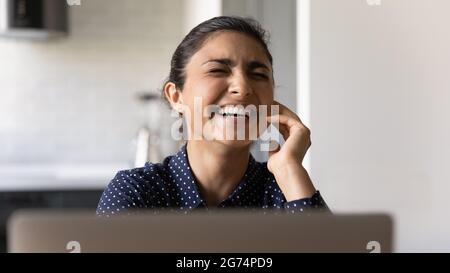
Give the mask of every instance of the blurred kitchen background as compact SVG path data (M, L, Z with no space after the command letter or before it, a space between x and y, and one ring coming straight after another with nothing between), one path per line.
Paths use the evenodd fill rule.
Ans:
M388 212L395 218L395 251L450 251L450 226L448 197L450 192L450 77L450 20L447 15L450 5L448 0L342 0L338 1L310 0L79 0L0 0L0 251L5 251L5 225L7 217L15 209L25 207L95 208L102 191L118 170L141 166L147 157L155 162L176 151L180 145L170 137L172 119L169 109L160 99L159 91L168 74L171 55L185 34L198 23L218 15L241 15L257 18L271 34L271 48L275 63L276 98L296 111L312 132L312 146L304 162L313 180L334 213ZM23 20L11 27L11 18L20 18L21 13L33 14L31 21ZM254 150L256 159L264 161L265 155ZM36 23L30 31L21 31L28 23ZM41 17L46 18L44 24L38 24Z

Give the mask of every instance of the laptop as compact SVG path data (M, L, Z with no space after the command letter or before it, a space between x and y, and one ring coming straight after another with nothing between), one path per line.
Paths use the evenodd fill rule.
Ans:
M338 215L324 214L302 215L246 211L196 212L185 214L162 212L158 213L150 212L143 214L108 218L98 217L91 211L22 210L14 213L8 220L7 234L8 252L134 252L157 253L288 253L313 252L392 252L393 225L391 217L385 214Z

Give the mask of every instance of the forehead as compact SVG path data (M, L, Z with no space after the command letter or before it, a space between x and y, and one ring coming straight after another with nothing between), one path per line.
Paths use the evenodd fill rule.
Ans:
M254 38L242 33L229 31L221 31L212 34L205 40L201 48L192 56L191 60L193 63L204 62L210 59L230 59L237 62L244 61L244 62L253 61L258 61L263 63L270 67L270 62L262 45Z

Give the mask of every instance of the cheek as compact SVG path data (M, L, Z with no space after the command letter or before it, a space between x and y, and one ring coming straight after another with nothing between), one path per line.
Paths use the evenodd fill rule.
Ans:
M227 87L227 83L225 79L205 79L200 82L202 89L202 96L206 99L215 99L221 95Z
M200 116L203 122L209 119L208 117L202 115L205 108L209 105L216 104L222 95L224 90L226 90L226 81L219 79L205 79L197 78L197 79L190 81L190 83L185 86L183 97L184 103L190 111L191 117L189 120L192 127L194 120Z
M259 92L257 92L259 101L261 105L269 105L273 104L274 97L273 88L265 86L259 89Z
M188 93L189 91L188 97L193 101L195 97L202 97L204 104L208 105L214 102L223 92L227 87L225 79L213 78L199 77L192 80L188 87Z

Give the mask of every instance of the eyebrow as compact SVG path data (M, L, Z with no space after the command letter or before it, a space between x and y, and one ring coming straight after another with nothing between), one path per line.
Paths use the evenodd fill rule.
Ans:
M250 61L247 65L247 69L250 70L256 69L258 68L262 68L266 69L270 71L269 67L265 64L261 62L257 61ZM220 63L220 64L229 66L233 66L237 65L230 59L227 59L226 58L222 59L211 59L203 63L202 65L212 62Z
M229 66L233 66L236 64L230 59L211 59L207 61L202 64L203 65L211 62L215 62L225 65Z

